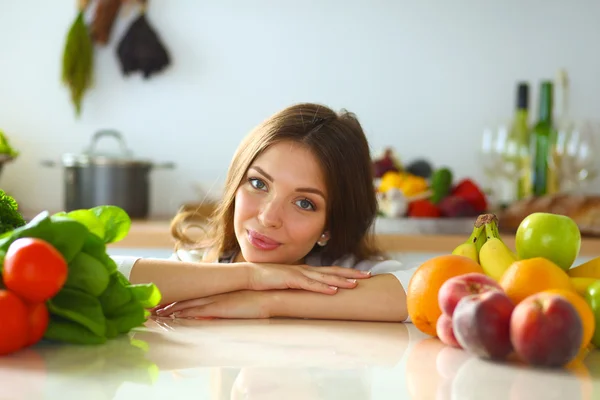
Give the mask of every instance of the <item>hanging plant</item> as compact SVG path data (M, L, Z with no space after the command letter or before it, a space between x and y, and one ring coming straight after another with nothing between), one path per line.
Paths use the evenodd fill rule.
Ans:
M146 80L152 75L161 71L171 64L171 60L168 52L162 43L160 37L150 25L147 16L147 0L140 0L140 14L132 23L126 31L118 45L117 54L120 64L122 72L125 76L138 71L142 73Z
M75 20L69 30L67 36L63 54L62 67L62 81L69 88L70 92L71 100L75 107L76 116L80 116L82 100L85 93L93 85L93 72L94 50L92 40L84 18L84 13L90 0L78 0L78 12Z

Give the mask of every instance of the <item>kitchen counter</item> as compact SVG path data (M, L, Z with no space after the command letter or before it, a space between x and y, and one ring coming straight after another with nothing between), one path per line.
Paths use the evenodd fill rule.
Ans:
M386 221L386 223L376 225L377 242L384 251L395 252L449 253L459 244L465 241L470 233L457 234L410 233L405 229L394 229L394 225ZM133 221L129 234L123 241L110 245L114 248L173 248L174 242L170 235L169 220L149 220L147 221ZM600 256L600 238L584 237L582 241L580 255L587 257ZM502 233L503 241L510 247L514 249L514 235L507 233Z
M445 346L438 340L422 334L411 324L300 320L218 320L212 321L161 319L147 321L145 326L100 346L79 346L42 343L11 356L0 358L1 399L7 399L189 399L227 400L232 399L320 400L433 399L528 399L597 399L600 394L600 351L594 351L573 362L566 369L550 370L535 369L515 362L495 363L479 359L461 350Z

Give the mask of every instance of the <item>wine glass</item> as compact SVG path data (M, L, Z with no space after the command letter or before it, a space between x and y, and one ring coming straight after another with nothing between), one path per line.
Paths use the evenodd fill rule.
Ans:
M597 122L587 121L567 124L558 129L555 150L557 167L559 171L560 185L561 191L572 192L581 189L595 179L598 173L598 163L594 156L596 149L595 137L600 133L600 126Z
M491 184L490 194L494 197L493 203L504 203L513 201L515 196L516 187L515 183L523 172L521 167L522 159L521 150L517 141L509 135L510 125L506 123L501 123L491 127L487 127L483 130L479 155L482 167L484 172Z

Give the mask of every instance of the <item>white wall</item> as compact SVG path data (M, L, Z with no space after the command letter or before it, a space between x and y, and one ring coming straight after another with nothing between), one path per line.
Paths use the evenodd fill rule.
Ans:
M350 0L246 1L150 0L149 17L175 59L169 71L148 81L121 77L115 53L116 43L124 29L124 22L118 23L110 46L97 52L95 89L86 96L82 118L76 120L65 88L60 84L60 62L66 32L75 15L75 0L0 0L0 129L4 129L23 155L2 173L0 187L13 193L27 210L62 208L62 172L40 166L41 159L59 159L62 153L81 151L98 128L111 127L122 131L136 155L177 162L178 170L152 172L153 215L172 214L183 201L195 200L194 181L209 185L223 178L231 156L240 139L258 122L282 107L301 101L322 102L336 108L345 107L357 113L366 129L374 151L392 144L406 161L424 155L438 165L451 165L458 177L469 175L483 180L476 156L482 126L492 121L512 115L515 81L527 79L537 86L532 97L535 106L539 79L554 78L557 68L566 67L572 80L572 108L579 117L594 117L600 105L600 53L596 50L600 39L600 2L591 0L417 1Z

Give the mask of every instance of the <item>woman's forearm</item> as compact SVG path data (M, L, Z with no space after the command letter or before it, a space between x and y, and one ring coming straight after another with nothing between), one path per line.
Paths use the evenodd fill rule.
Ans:
M406 320L408 315L407 311L405 290L396 277L390 274L381 274L360 282L355 289L340 289L334 297L322 294L296 290L273 291L266 294L271 317L279 317L374 321L402 322Z
M250 277L250 265L246 263L223 264L187 262L141 258L134 264L129 279L131 283L155 283L162 295L161 305L174 302L210 296L234 291L247 289Z

